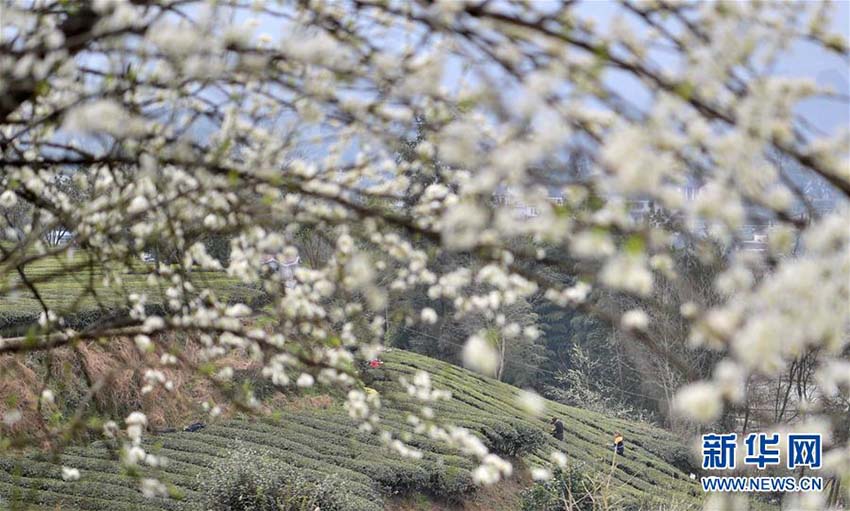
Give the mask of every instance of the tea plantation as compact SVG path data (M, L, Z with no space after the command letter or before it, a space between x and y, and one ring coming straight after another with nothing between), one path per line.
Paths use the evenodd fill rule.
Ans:
M148 284L147 278L153 264L134 259L128 261L113 272L106 272L99 262L91 260L88 252L78 249L57 255L39 259L26 265L23 270L28 280L36 289L40 298L53 310L61 314L69 326L79 329L106 316L118 314L129 306L125 298L131 293L146 294L149 312L156 313L156 308L165 303L164 290ZM0 333L6 336L21 335L38 320L42 307L31 291L24 285L19 275L14 273L0 284ZM186 277L198 289L212 289L224 300L232 299L247 303L255 303L263 297L258 288L244 285L239 280L229 276L223 271L192 271Z
M57 461L36 454L0 460L0 508L108 510L203 510L207 492L215 488L223 467L239 453L258 452L275 463L276 470L294 474L320 485L332 504L321 509L379 511L390 497L421 493L434 501L449 502L467 499L475 490L470 475L474 462L442 444L414 435L408 442L425 452L422 460L405 459L383 448L376 436L359 431L337 402L328 408L281 409L279 416L273 419L230 419L216 422L197 432L178 432L147 436L147 449L168 459L166 466L131 476L144 477L148 472L167 484L174 498L145 498L139 490L139 482L122 472L114 451L102 442L68 449ZM475 431L492 449L504 455L521 458L526 466L547 465L549 453L558 448L568 455L570 464L589 472L610 474L610 491L627 502L647 505L698 503L698 486L688 478L686 449L665 431L642 424L631 423L547 401L546 417L530 418L517 403L518 389L423 356L396 350L386 354L384 367L368 375L371 386L383 394L382 418L396 431L409 432L405 408L414 404L397 398L406 392L397 381L400 376L413 374L421 368L431 373L435 387L452 391L453 399L433 406L439 417ZM616 430L624 433L628 448L613 468L608 442ZM559 415L566 425L566 439L560 443L548 435L547 415ZM61 465L80 469L79 481L63 482Z

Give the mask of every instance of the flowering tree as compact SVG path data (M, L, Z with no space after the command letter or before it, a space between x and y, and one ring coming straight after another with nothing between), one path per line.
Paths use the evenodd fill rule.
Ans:
M7 241L0 243L0 297L28 294L38 301L42 319L29 335L2 340L1 354L37 353L114 336L131 336L140 350L160 355L160 365L189 363L180 350L162 343L166 332L182 333L211 362L235 353L261 361L264 375L277 385L334 385L350 388L349 411L369 427L377 426L378 397L359 392L351 357L371 358L384 340L386 303L408 287L426 285L430 297L450 300L458 318L475 313L498 319L500 309L538 292L559 306L578 309L613 323L691 382L679 393L678 408L700 422L714 422L727 404L747 399L740 391L748 374L775 374L801 353L817 350L822 396L848 391L848 239L846 199L850 194L846 131L837 134L800 114L800 102L818 96L846 109L847 95L821 88L809 79L775 75L771 69L801 44L846 65L849 44L829 30L829 4L621 2L606 23L598 24L577 3L543 4L504 1L380 2L361 0L338 2L46 0L2 3L0 47L0 208L28 205L27 225L4 223ZM709 263L725 265L714 284L723 297L717 305L690 301L672 310L652 289L679 285L671 253L684 244ZM40 290L58 276L97 266L101 282L86 284L69 302L108 308L97 296L105 283L125 313L73 328L67 319L80 307L62 308L43 300ZM687 321L689 345L725 354L709 381L697 382L686 361L647 334L649 320L663 313ZM298 269L294 287L261 270L261 255L275 252L293 260L304 231L325 237L331 254ZM196 277L200 270L220 272L261 290L275 323L265 328L248 327L253 310ZM510 467L482 449L473 436L426 418L431 435L462 446L483 462L476 476L483 482L498 480ZM821 214L788 173L787 163L841 197L837 210ZM126 437L133 460L145 460L139 443L146 417L133 413L122 428L108 421L104 433ZM740 228L754 220L771 226L768 251L741 251ZM475 334L464 351L465 363L477 369L492 367L497 354ZM596 290L620 294L641 304L620 317L595 304ZM467 252L478 265L436 273L432 261L441 251ZM532 219L492 204L491 196L506 189L537 214ZM141 254L154 243L173 247L174 259L139 268ZM25 268L76 251L62 271L31 277ZM203 240L211 235L230 239L229 258L213 258ZM589 168L580 175L558 171L576 150L588 156ZM559 280L565 255L582 262L580 279ZM44 235L70 226L74 242L49 246ZM634 200L651 202L656 220L629 215ZM419 400L440 397L423 376L413 383ZM125 285L127 271L146 273L144 290ZM150 367L146 385L167 385L158 367ZM409 315L408 323L436 321L430 309ZM90 195L78 202L63 184L70 180ZM833 466L850 466L846 450L835 450ZM251 395L232 395L239 407L254 407ZM818 420L817 403L808 403L808 420ZM414 140L399 159L399 140ZM524 335L507 321L507 335ZM85 428L83 416L67 428ZM698 189L692 201L681 190ZM161 488L148 480L148 494Z

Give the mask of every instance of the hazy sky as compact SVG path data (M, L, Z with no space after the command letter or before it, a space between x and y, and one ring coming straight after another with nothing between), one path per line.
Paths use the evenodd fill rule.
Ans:
M810 44L798 44L779 62L774 74L788 76L804 76L813 78L819 85L830 86L837 92L850 96L850 67L847 60L843 60L834 54L828 54ZM841 128L850 129L850 105L832 100L819 99L803 101L798 111L815 125L827 132L833 132ZM600 27L604 27L621 9L617 2L602 0L586 0L578 4L578 13L597 19ZM832 29L850 39L850 0L836 0L833 4ZM612 82L623 95L628 96L633 95L640 96L639 87L628 79L617 79ZM810 7L811 1L797 1L801 9Z
M819 84L831 86L835 91L850 96L850 72L848 62L835 55L823 51L808 43L797 43L777 64L774 73L778 75L811 77ZM826 133L834 133L841 128L850 129L850 107L846 102L824 99L801 102L798 110L810 123ZM608 70L607 81L610 86L639 107L647 106L649 98L647 88L625 73ZM624 11L618 2L603 0L583 0L574 7L581 16L595 19L599 29L604 30L616 14ZM850 40L850 0L838 0L833 3L832 28ZM289 32L286 21L272 18L260 18L257 30L278 39ZM661 65L675 67L677 62L660 52L651 52L653 59ZM446 79L450 81L459 78L458 69L450 62L446 62ZM560 1L538 0L535 6L545 10L558 8ZM237 16L237 20L243 20L254 14L243 10ZM801 1L799 5L801 9L807 9L813 4ZM397 37L407 39L405 34L399 33ZM631 14L626 19L635 19Z
M775 70L776 75L807 76L812 78L822 85L830 85L838 92L850 95L850 70L848 62L832 54L827 54L810 44L798 44L779 62ZM834 101L818 100L808 102L801 111L813 122L827 131L833 131L837 128L850 125L850 106ZM596 19L598 27L604 29L617 13L624 12L619 2L608 0L582 0L573 7L580 15ZM833 5L832 28L850 40L850 0L834 0ZM628 79L613 78L611 82L625 97L633 93L635 101L640 102L643 91L639 91L637 84L630 84ZM279 38L286 30L279 19L260 19L258 30ZM536 5L543 10L557 9L560 4L557 0L537 0ZM808 9L815 0L797 1L801 9ZM238 15L237 19L248 17L251 13L243 12ZM662 55L658 55L664 65Z

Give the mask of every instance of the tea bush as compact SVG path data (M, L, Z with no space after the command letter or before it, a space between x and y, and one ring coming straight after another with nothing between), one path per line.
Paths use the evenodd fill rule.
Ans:
M363 507L366 501L352 497L348 490L346 481L334 475L325 476L319 480L312 479L300 470L277 459L272 452L240 446L221 459L211 471L198 475L204 496L204 508L213 511L312 511L319 509L330 511L355 511L382 508L377 503L368 507Z
M597 490L593 479L585 472L586 468L578 466L565 469L557 469L553 471L553 477L548 481L536 483L530 488L521 492L522 511L594 511L597 498Z
M494 422L483 428L483 432L488 441L488 447L493 451L501 455L511 457L517 457L533 451L543 445L545 438L543 433L538 429L519 422Z

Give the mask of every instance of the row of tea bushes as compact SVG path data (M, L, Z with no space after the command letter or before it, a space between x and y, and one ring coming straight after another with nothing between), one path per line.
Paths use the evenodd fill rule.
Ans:
M385 424L423 452L422 460L406 459L384 448L376 435L360 431L338 402L328 408L281 409L275 419L238 418L214 423L195 433L180 432L148 436L145 449L169 460L163 468L142 470L141 477L155 476L167 484L175 498L145 499L138 489L138 482L126 475L118 463L116 454L103 442L69 448L58 461L34 455L23 458L0 460L0 498L53 509L199 511L209 503L209 474L225 477L228 471L221 471L241 452L261 452L299 480L311 481L312 494L304 497L304 503L318 497L331 500L336 511L377 511L383 508L383 498L421 493L436 501L450 502L465 499L475 490L470 475L475 462L446 445L412 433L406 415L419 407L405 398L407 392L397 380L402 376L411 377L418 369L430 372L435 387L452 391L454 399L430 404L440 419L471 429L493 450L503 455L521 457L529 467L547 464L552 450L565 451L571 464L581 464L583 470L609 474L613 490L623 498L645 502L648 496L663 501L697 502L696 486L672 461L686 449L659 429L548 402L543 417L529 417L518 402L520 390L430 358L401 351L385 353L381 378L373 378L369 384L381 392L384 405L380 413ZM608 442L616 430L625 434L628 449L612 468L612 455ZM557 415L565 422L565 441L559 442L548 435L548 416ZM81 480L66 483L61 477L61 465L79 468Z
M627 421L546 400L545 412L539 417L530 417L520 402L521 390L517 388L428 357L398 350L385 353L383 371L394 376L373 382L374 387L389 397L402 398L406 390L397 383L397 375L405 375L410 379L419 369L429 372L434 387L451 391L454 399L432 405L437 414L450 422L480 433L483 440L496 451L500 442L512 447L514 441L519 443L520 455L530 465L546 464L553 449L566 453L571 463L580 464L586 469L600 473L610 473L614 490L630 499L644 501L647 495L656 495L665 502L671 499L697 500L701 494L697 485L687 475L692 469L688 449L670 433L648 424ZM561 442L546 434L539 444L535 441L529 441L530 451L523 451L521 446L529 431L548 432L551 428L548 421L551 416L558 416L565 424L565 440ZM626 456L614 458L610 445L615 431L625 435L627 446ZM416 407L406 406L411 412Z

